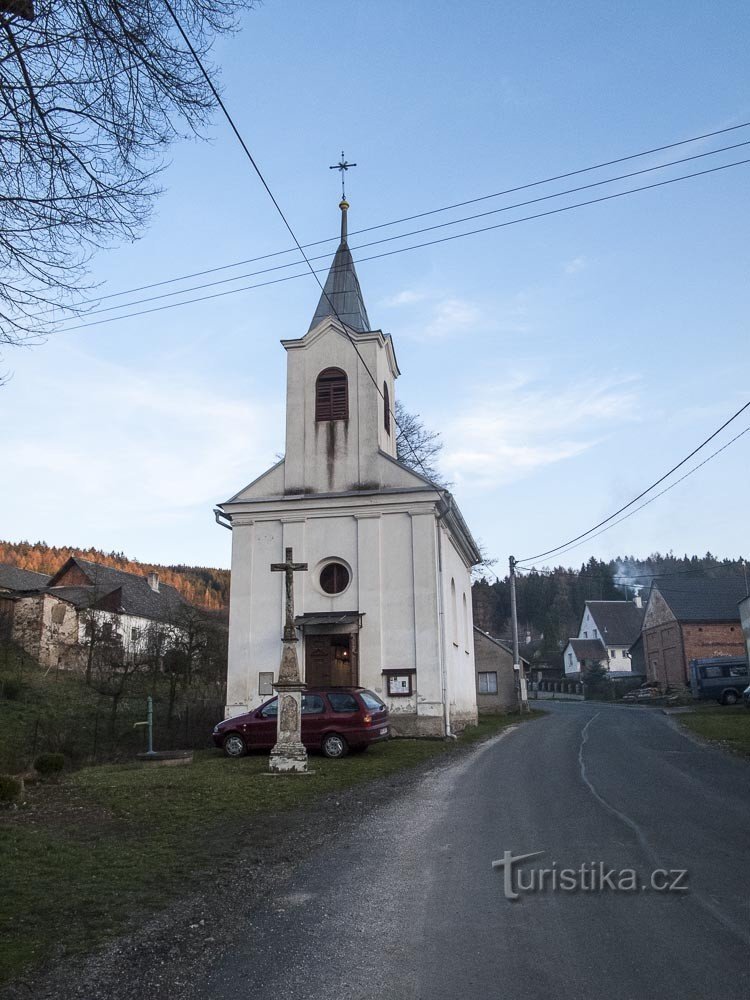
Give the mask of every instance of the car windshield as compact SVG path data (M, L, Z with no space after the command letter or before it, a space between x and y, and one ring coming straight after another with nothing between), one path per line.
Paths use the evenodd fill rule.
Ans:
M387 706L373 693L367 690L360 692L360 695L365 704L366 708L371 711L378 711L382 710Z

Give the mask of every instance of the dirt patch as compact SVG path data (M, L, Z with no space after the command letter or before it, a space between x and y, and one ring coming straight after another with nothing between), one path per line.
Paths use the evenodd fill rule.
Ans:
M77 830L79 834L89 832L95 837L105 826L110 830L118 824L117 818L105 807L84 799L76 788L70 785L38 782L26 787L24 803L17 808L0 813L0 828L39 828L59 832Z

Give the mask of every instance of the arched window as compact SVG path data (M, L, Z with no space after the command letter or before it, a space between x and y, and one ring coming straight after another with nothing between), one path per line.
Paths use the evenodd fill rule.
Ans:
M451 622L452 640L454 645L458 646L458 627L456 590L455 581L452 577L450 586L451 594Z
M383 382L383 389L384 415L384 426L386 433L390 435L391 431L391 420L390 397L387 383Z
M462 602L463 604L463 619L464 641L464 648L468 653L469 647L468 609L466 593L464 593Z
M344 419L348 419L348 381L345 372L337 368L327 368L319 374L316 383L316 400L315 417L316 421L330 421Z

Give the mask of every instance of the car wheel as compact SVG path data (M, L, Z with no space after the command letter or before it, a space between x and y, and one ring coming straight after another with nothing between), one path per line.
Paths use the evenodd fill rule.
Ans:
M223 744L224 753L227 757L236 758L243 756L247 751L245 741L239 733L231 733L225 737Z
M345 756L348 752L348 745L343 737L336 733L330 733L325 736L322 743L322 751L325 756L331 759L336 759Z
M722 700L724 705L732 705L736 704L738 700L738 696L736 692L731 690L724 692Z

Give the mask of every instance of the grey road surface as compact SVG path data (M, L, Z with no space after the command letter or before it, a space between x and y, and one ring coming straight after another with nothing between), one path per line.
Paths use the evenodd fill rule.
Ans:
M449 766L429 774L405 795L374 810L353 836L331 839L331 847L311 857L274 899L248 919L243 947L229 956L205 984L205 996L217 1000L273 997L279 1000L497 998L574 1000L674 1000L750 998L750 763L693 743L654 709L554 703L548 716L517 728ZM539 868L597 871L600 861L608 871L634 870L648 886L629 891L525 891L516 902L505 899L503 874L491 865L505 853L545 852L522 866L522 879ZM649 886L652 870L687 870L687 892L656 891Z

